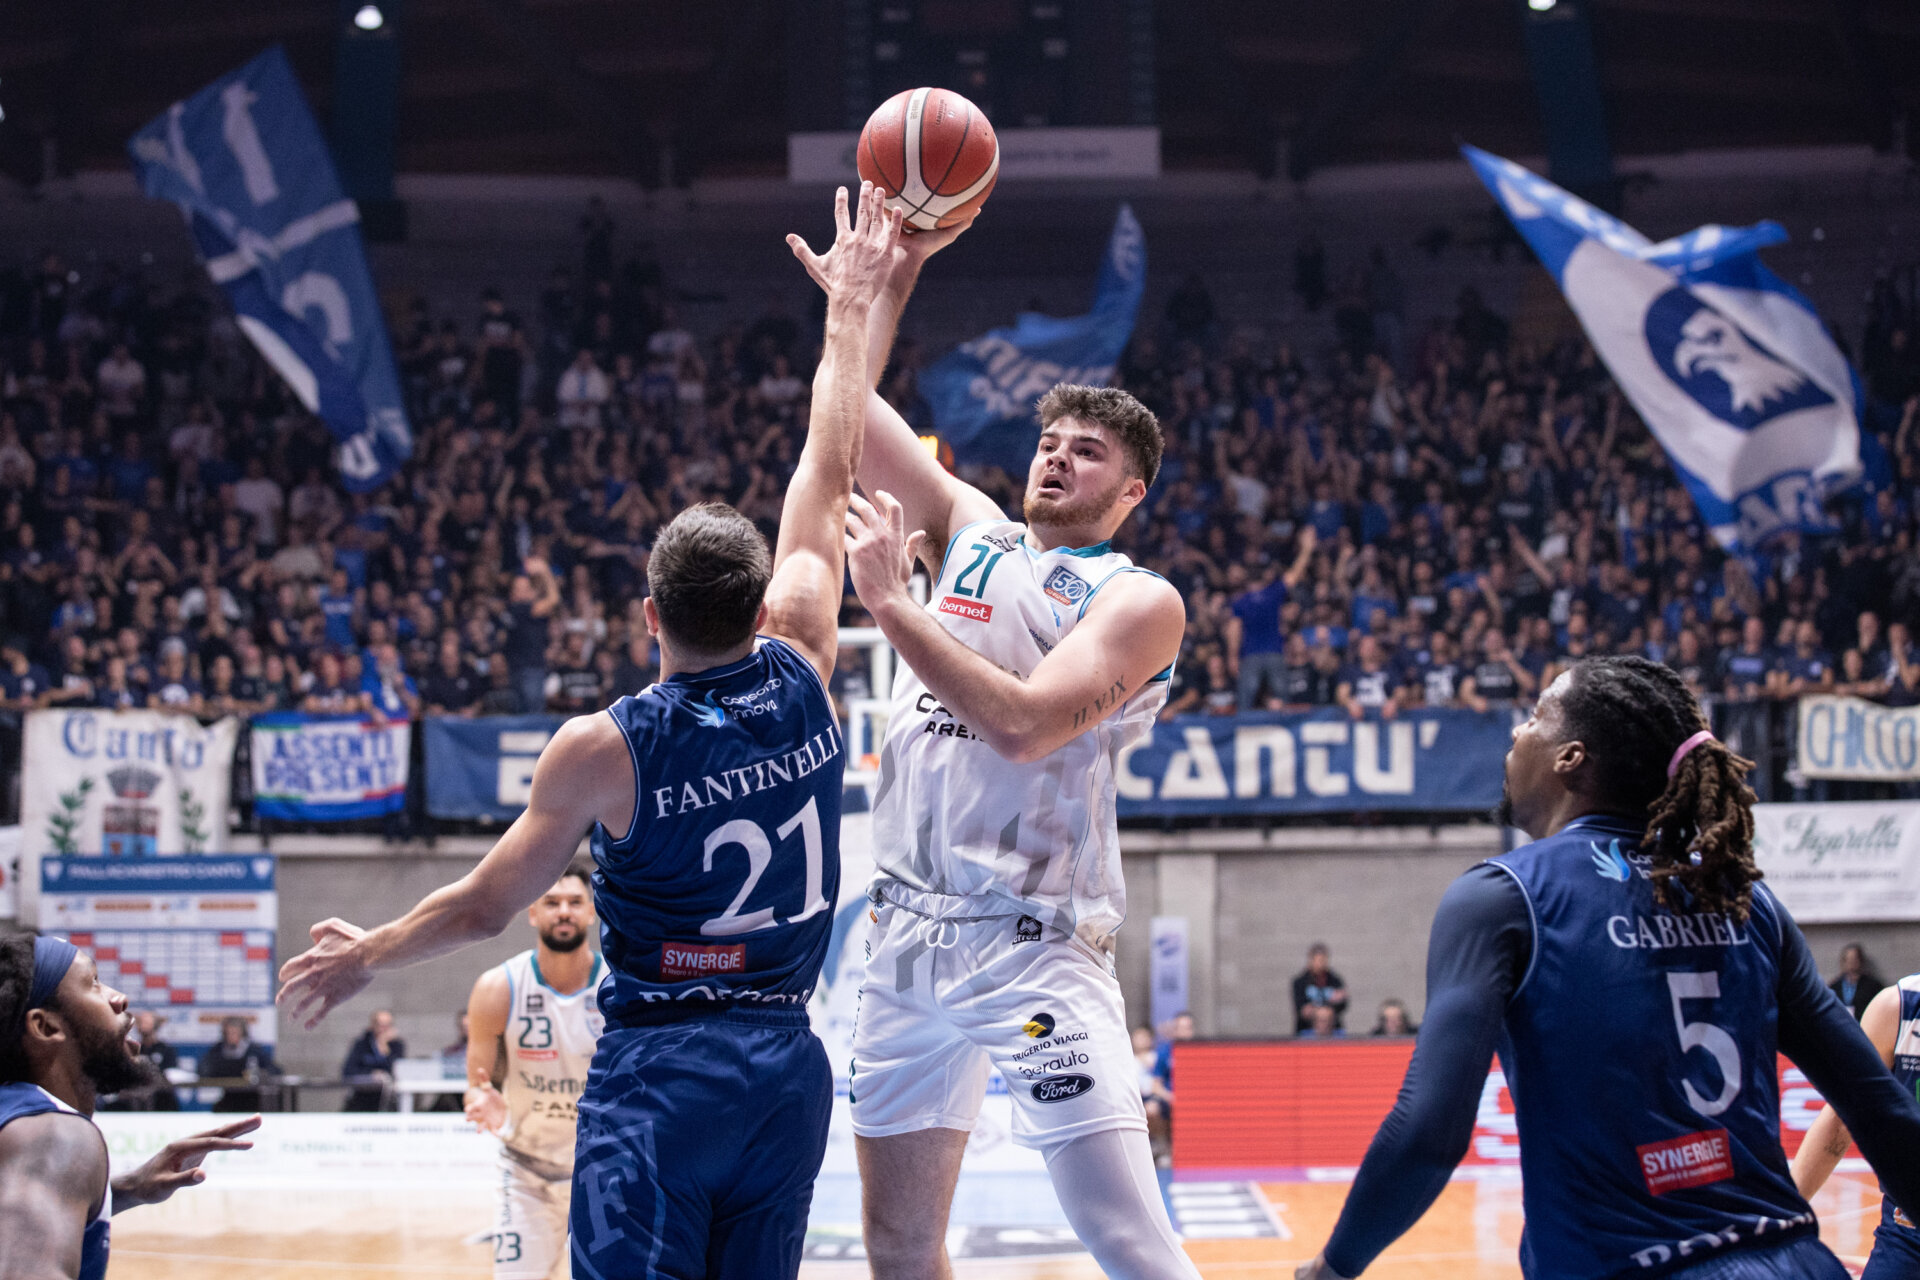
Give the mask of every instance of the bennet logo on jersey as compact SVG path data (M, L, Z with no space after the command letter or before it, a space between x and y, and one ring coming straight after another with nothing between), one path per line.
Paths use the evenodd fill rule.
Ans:
M1038 941L1042 939L1042 926L1038 920L1030 916L1023 915L1017 920L1014 940L1015 944Z
M1699 1186L1732 1178L1734 1173L1728 1132L1723 1129L1688 1134L1657 1143L1637 1147L1636 1151L1649 1194L1658 1196L1672 1191Z
M660 974L662 979L689 979L718 974L744 973L745 969L745 944L714 945L668 942L661 947Z
M993 610L990 604L949 595L943 598L938 607L939 612L953 615L984 623L990 621Z
M1056 1021L1049 1013L1036 1013L1022 1028L1026 1036L1033 1039L1041 1039L1051 1035L1055 1029Z
M1054 1103L1068 1100L1087 1094L1094 1086L1093 1078L1084 1074L1073 1073L1041 1078L1032 1085L1031 1094L1036 1101L1042 1103Z
M1044 581L1043 590L1048 597L1068 606L1077 606L1090 592L1090 584L1064 566L1056 566Z

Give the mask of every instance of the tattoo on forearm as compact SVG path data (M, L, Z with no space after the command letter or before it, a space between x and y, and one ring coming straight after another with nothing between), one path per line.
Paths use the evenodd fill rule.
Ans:
M1077 730L1099 721L1124 698L1127 686L1125 680L1116 680L1104 691L1095 697L1090 704L1076 711L1073 720L1073 728Z
M1828 1146L1828 1153L1835 1156L1844 1156L1852 1144L1851 1135L1843 1125L1835 1133L1830 1140Z

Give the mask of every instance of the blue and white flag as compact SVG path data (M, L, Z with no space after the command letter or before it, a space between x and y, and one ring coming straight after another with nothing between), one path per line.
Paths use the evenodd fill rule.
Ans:
M1146 256L1143 232L1129 205L1120 206L1102 265L1092 309L1085 315L1063 318L1021 312L1012 328L999 328L964 344L925 370L917 385L932 407L937 432L952 446L956 462L1000 465L1017 476L1025 473L1039 436L1036 401L1058 383L1105 385L1111 382L1118 360L1129 342L1144 289Z
M360 212L342 190L329 153L283 51L276 45L245 66L171 107L129 140L128 150L148 196L180 204L211 276L227 293L242 329L309 411L324 419L339 441L338 460L342 481L355 492L377 488L412 454L412 440L387 334L357 228Z
M1761 263L1757 250L1786 241L1786 231L1771 220L1739 229L1710 224L1657 245L1618 220L1508 160L1466 146L1465 155L1556 281L1621 389L1662 445L1719 544L1729 549L1750 548L1784 530L1829 531L1837 527L1822 507L1825 500L1863 477L1860 383L1806 298Z

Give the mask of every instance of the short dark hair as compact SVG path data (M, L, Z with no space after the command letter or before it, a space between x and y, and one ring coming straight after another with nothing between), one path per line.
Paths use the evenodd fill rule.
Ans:
M1124 390L1061 383L1048 392L1038 402L1038 413L1043 430L1064 418L1072 418L1104 427L1119 437L1129 470L1152 486L1160 466L1164 444L1159 422L1151 410Z
M579 880L591 894L594 864L586 859L575 859L561 874L559 880L574 878Z
M703 503L684 510L656 537L648 564L648 584L662 628L676 644L700 654L720 654L750 640L771 574L771 555L764 537L752 522L726 503Z

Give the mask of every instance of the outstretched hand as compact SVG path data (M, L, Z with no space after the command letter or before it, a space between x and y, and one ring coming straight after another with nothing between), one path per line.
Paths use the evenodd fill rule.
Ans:
M947 247L971 226L978 210L951 227L934 230L913 229L898 221L899 233L892 240L887 275L881 285L904 294L911 286L927 258ZM787 243L815 282L832 296L825 265L837 255L840 236L825 255L814 255L800 236L789 234ZM844 187L836 192L836 216L841 226L846 226L848 193ZM883 207L888 198L883 188L862 183L863 208L869 186ZM897 219L902 211L891 207L885 211Z
M261 1126L262 1118L256 1114L225 1125L171 1142L140 1167L113 1180L114 1211L138 1205L161 1203L182 1187L196 1185L206 1179L200 1163L212 1152L250 1150L253 1144L241 1139Z
M799 235L788 235L787 244L831 300L856 304L870 303L885 288L890 277L903 216L900 210L886 207L884 191L867 181L860 186L857 214L850 216L848 190L844 187L837 189L835 206L837 233L833 244L825 255L816 255Z
M887 491L877 490L872 504L858 494L852 495L847 520L846 544L847 566L857 595L871 613L882 599L894 593L904 594L925 535L924 529L906 533L903 507Z
M315 924L310 930L315 946L284 964L279 975L282 986L275 1003L288 1010L294 1021L305 1029L312 1029L336 1006L368 987L373 975L360 956L356 945L367 931L335 917Z

